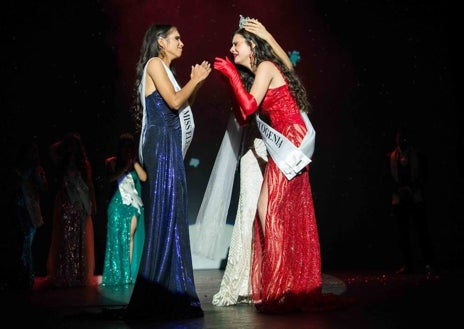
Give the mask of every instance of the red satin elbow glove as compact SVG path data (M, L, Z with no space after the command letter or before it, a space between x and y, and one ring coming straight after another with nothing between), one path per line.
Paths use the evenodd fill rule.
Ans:
M242 112L243 120L246 120L246 118L257 110L258 105L255 99L251 94L247 92L241 80L238 72L234 64L226 57L225 59L216 57L214 64L214 68L223 74L229 81L236 97Z

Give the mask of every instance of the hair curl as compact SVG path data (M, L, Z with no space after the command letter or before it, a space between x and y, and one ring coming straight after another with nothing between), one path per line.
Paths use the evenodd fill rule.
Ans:
M264 40L256 35L241 28L234 33L244 37L245 41L250 47L254 44L255 46L253 50L255 58L254 64L257 65L264 61L270 61L276 64L281 71L289 87L289 91L296 101L300 110L304 112L309 113L312 109L311 105L308 99L306 90L303 85L300 79L294 70L290 70L276 54L268 43ZM242 81L248 91L250 90L254 80L254 74L243 66L239 66L238 70L241 76Z
M140 86L142 82L143 74L145 66L150 58L163 56L164 51L158 42L158 38L166 38L175 26L167 24L152 24L145 33L140 51L140 56L136 66L136 78L133 90L133 96L131 114L135 124L136 132L140 132L142 123L143 111L141 101ZM172 66L171 71L175 72Z

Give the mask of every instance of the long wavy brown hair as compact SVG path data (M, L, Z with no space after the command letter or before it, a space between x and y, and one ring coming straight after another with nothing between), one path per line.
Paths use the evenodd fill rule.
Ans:
M276 54L268 43L264 40L256 35L241 28L233 34L239 34L243 36L247 44L251 47L253 42L255 46L253 50L255 60L254 65L258 65L264 61L270 61L275 63L281 71L289 87L289 91L296 101L300 110L304 112L309 113L312 109L311 105L308 98L306 90L300 79L294 70L290 70ZM254 74L246 68L240 65L237 65L243 83L248 91L250 90L254 80Z
M141 102L140 86L142 82L144 68L149 59L153 57L158 57L164 53L158 42L158 38L166 38L167 36L175 26L167 24L152 24L145 33L140 51L140 56L136 66L136 79L133 88L133 96L131 114L134 121L136 132L139 133L141 129L143 113L143 110ZM171 66L170 68L174 75L175 73L175 69Z

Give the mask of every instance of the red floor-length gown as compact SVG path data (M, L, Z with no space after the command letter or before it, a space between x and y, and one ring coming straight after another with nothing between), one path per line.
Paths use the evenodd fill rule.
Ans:
M309 165L301 173L289 181L270 157L265 174L268 186L268 204L264 236L258 217L255 221L254 226L252 277L253 300L258 310L265 313L279 313L309 310L319 304L322 294L322 281L320 249L318 232L309 176ZM266 118L271 126L285 136L298 147L305 136L306 128L298 107L291 95L287 85L268 90L261 106L260 117Z

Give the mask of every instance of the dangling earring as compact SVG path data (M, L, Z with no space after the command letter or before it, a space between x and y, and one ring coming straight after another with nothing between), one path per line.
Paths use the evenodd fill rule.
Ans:
M252 69L255 65L255 60L254 53L252 52L249 57L250 59L250 65Z
M165 54L165 50L164 46L159 42L161 41L157 41L157 45L159 57L162 58L163 58ZM161 37L160 37L157 39L165 39Z

